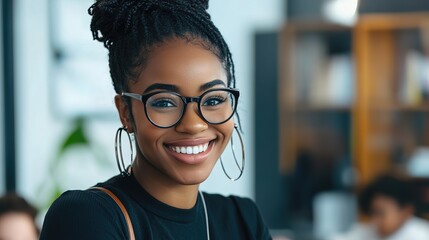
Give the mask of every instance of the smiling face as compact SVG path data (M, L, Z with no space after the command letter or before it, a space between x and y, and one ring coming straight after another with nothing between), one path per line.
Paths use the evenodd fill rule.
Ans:
M145 109L143 103L135 99L131 100L131 109L129 109L121 97L116 97L116 102L123 125L127 127L129 132L134 132L138 151L136 161L133 167L133 171L140 171L142 176L150 176L151 181L161 181L184 185L194 185L203 182L209 175L231 137L234 125L232 119L222 124L216 125L209 124L203 120L199 114L197 103L193 102L189 103L180 122L175 126L168 128L160 128L152 124L145 115ZM152 49L149 57L136 82L130 82L128 91L132 93L144 94L158 91L169 90L176 92L185 97L197 97L209 89L225 88L227 84L227 79L224 68L216 55L199 44L193 43L182 39L174 38ZM131 110L133 119L129 118L128 110Z

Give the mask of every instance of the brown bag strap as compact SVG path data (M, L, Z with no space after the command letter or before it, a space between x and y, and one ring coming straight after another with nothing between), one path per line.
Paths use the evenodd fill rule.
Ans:
M135 237L133 228L131 220L127 211L125 207L118 197L111 191L103 187L92 187L92 189L96 189L101 191L105 193L109 196L114 200L121 210L126 221L130 238L128 239L132 240L135 240Z

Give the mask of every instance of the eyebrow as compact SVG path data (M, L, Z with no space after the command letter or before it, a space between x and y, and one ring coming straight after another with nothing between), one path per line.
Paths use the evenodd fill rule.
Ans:
M164 90L176 92L179 92L179 88L178 87L174 85L168 84L155 83L146 88L147 89L143 92L146 93L155 90ZM226 86L225 82L221 80L217 79L212 81L211 81L204 84L200 86L200 91L204 91L209 89L217 85L221 85Z
M221 80L217 79L212 81L211 81L202 85L201 87L200 85L200 91L204 91L209 89L217 85L224 85L222 86L226 87L225 82Z
M149 92L153 90L165 90L169 91L178 92L179 90L178 86L167 84L156 83L151 85L143 92L145 93Z

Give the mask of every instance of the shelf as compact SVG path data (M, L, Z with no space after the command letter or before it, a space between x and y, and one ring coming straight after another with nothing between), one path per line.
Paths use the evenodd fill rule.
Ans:
M284 108L285 112L291 112L295 113L308 112L351 112L353 107L349 106L345 106L325 105L299 105L294 107Z
M284 31L289 32L311 32L315 31L318 32L343 31L351 31L352 28L350 26L334 23L329 22L322 20L317 22L313 21L303 20L292 20L294 21L289 21L284 27Z
M385 111L404 112L428 112L429 114L429 104L424 104L426 105L416 106L399 105L395 106L374 106L370 107L370 110L379 111Z
M371 31L389 31L403 29L408 29L428 27L429 21L429 13L423 12L417 13L413 12L413 13L377 14L364 14L359 17L359 28Z

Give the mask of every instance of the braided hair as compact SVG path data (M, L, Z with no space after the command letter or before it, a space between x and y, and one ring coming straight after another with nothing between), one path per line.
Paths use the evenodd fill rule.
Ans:
M235 88L235 81L234 64L232 60L231 53L223 37L212 21L207 11L208 7L208 0L97 0L87 11L92 17L90 28L94 39L103 42L109 53L109 61L110 73L115 91L119 94L128 90L128 80L137 80L138 71L145 63L152 47L159 45L172 38L176 37L200 44L207 49L213 52L220 60L227 74L227 85Z

